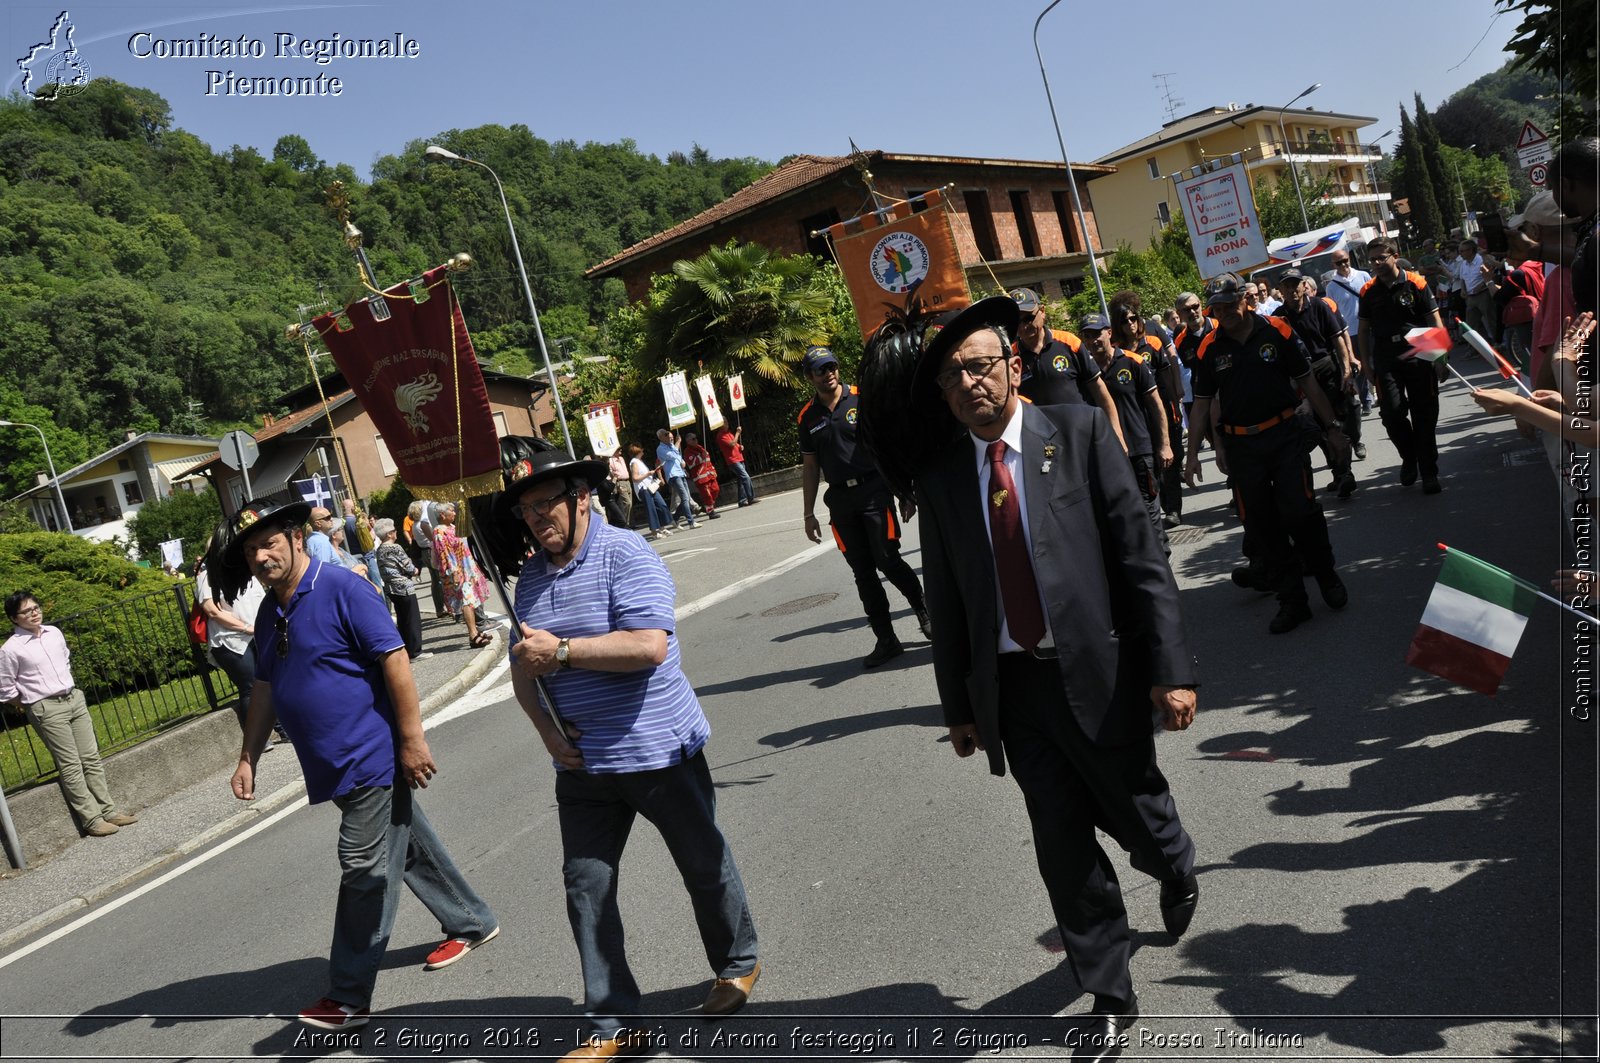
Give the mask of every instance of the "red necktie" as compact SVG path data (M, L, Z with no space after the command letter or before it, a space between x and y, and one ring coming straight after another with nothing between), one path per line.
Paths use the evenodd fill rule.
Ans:
M1011 639L1026 650L1032 651L1044 637L1045 625L1038 589L1022 527L1021 510L1012 476L1005 462L1006 444L998 440L989 444L987 455L990 467L989 491L986 506L1002 601Z

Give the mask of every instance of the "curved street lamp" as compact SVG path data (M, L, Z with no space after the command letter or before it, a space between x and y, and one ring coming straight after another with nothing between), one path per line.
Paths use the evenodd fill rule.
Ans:
M1043 19L1061 0L1053 0L1036 19L1033 31L1033 41L1046 94L1065 169L1072 205L1079 222L1089 259L1090 268L1102 311L1109 320L1109 312L1086 219L1063 139L1038 41L1038 31Z
M1303 225L1302 232L1309 231L1309 220L1293 156L1284 126L1284 112L1296 102L1320 88L1322 83L1314 83L1289 101L1281 108L1278 122L1283 140L1285 154L1291 171L1291 178L1295 188Z
M473 165L487 171L493 179L502 204L520 276L537 339L558 419L569 456L576 459L570 428L566 420L559 392L559 385L551 363L539 316L532 293L508 203L499 177L491 167L484 163L448 150L438 145L429 144L423 155Z
M66 505L56 473L48 443L42 431L36 424L0 420L0 426L9 426L28 427L33 429L39 434L45 453L52 481L61 511L63 521L68 532L74 531L70 518L70 514Z

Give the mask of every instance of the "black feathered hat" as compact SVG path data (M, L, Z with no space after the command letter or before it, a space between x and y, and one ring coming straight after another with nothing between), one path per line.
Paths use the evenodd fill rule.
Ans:
M1004 331L1007 354L1010 341L1014 339L1022 315L1017 302L1008 294L982 299L933 323L924 331L922 353L913 376L911 396L913 403L920 406L930 398L937 399L939 391L935 379L944 358L958 344L972 334L986 328L996 327Z

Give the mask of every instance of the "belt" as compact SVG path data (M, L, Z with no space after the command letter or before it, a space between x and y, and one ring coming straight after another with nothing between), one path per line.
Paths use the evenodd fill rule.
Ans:
M1008 651L998 654L1000 658L1019 660L1023 659L1054 660L1059 659L1059 651L1055 645L1041 645L1030 651L1026 650Z
M64 693L53 695L47 695L43 700L69 700L75 692L75 688Z
M879 476L875 473L869 473L857 478L852 478L844 480L842 486L848 488L852 488L860 486L876 481Z
M1242 426L1223 424L1219 426L1223 432L1232 435L1238 435L1251 436L1278 425L1288 420L1294 416L1296 409L1292 406L1275 416L1257 424L1248 426Z

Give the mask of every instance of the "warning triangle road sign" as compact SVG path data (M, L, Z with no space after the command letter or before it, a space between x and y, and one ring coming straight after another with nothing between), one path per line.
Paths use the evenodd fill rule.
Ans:
M1522 129L1515 146L1519 150L1538 145L1548 141L1548 136L1530 120L1525 120Z

